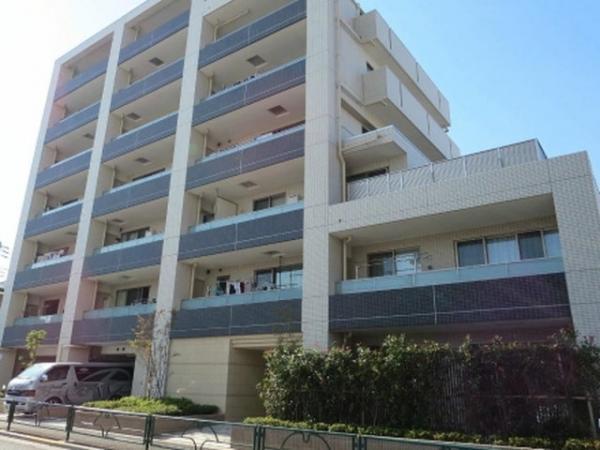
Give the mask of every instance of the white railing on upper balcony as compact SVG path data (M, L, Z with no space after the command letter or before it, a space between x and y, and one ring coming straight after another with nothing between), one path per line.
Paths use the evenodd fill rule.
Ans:
M164 235L160 232L159 234L155 234L134 240L130 240L109 245L96 249L95 253L105 253L132 247L162 240Z
M29 268L33 269L52 265L72 260L73 259L73 255L67 255L63 256L50 258L36 262L32 263L29 267Z
M89 149L85 150L70 156L54 163L46 168L45 170L59 166L65 163L83 155L89 153L91 153L92 149Z
M503 168L546 159L543 150L537 141L529 141L485 151L396 172L391 172L387 174L349 182L347 186L348 201L391 192L395 192L414 187L431 184L448 180L461 178Z
M55 213L59 211L82 203L82 202L83 201L80 200L76 201L59 206L53 208L48 210L41 213L40 216L43 216Z

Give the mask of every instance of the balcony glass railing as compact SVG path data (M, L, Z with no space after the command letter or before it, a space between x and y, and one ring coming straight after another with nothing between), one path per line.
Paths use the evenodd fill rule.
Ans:
M118 243L106 246L96 249L95 253L98 254L107 253L128 248L137 246L153 242L159 241L163 239L163 234L159 233L141 238Z
M140 303L140 304L118 307L107 308L91 310L84 313L84 319L93 319L110 318L132 316L151 314L155 311L156 305L153 303Z
M287 212L298 210L303 208L303 201L298 201L300 202L291 203L257 211L224 218L216 219L210 222L196 225L189 228L191 233L222 227L229 225L246 222Z
M89 149L75 154L59 161L54 163L46 168L45 170L47 170L53 168L58 167L66 163L82 156L86 154L91 153L92 149Z
M38 217L50 215L59 211L81 204L83 202L80 200L78 201L73 202L63 205L59 206L43 212Z
M235 153L254 146L263 143L285 136L304 129L305 125L301 124L284 130L269 133L258 136L235 145L215 152L203 158L197 159L197 163L216 159L230 154Z
M14 326L27 326L48 324L55 323L61 323L63 316L62 314L56 314L54 315L34 316L19 318L14 321Z
M64 255L66 256L52 258L41 261L36 262L30 265L29 268L32 269L48 266L61 263L63 262L70 261L73 259L73 255Z
M472 154L461 157L433 163L426 165L351 182L347 184L348 200L353 200L391 192L395 192L414 187L441 182L452 179L462 178L525 163L539 161L546 159L543 149L536 141L529 141L520 144L516 144L500 148Z
M392 275L341 281L336 285L336 293L343 294L389 290L413 287L419 287L506 278L520 277L564 272L563 261L561 257L528 260L499 264L495 264L426 271L419 271L409 274Z
M189 299L183 301L181 307L182 310L209 308L223 306L229 306L268 302L297 299L302 298L302 287L288 287L268 290L257 290L246 293L214 296Z
M159 178L166 175L170 173L170 170L166 170L143 178L138 179L134 181L115 187L105 192L105 194L108 194L120 191L137 185L142 184L148 181Z

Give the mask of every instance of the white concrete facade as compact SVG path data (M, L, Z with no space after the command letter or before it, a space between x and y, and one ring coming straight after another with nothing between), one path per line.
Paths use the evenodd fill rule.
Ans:
M136 359L134 392L186 396L200 402L218 404L230 419L261 412L254 390L264 366L262 354L282 339L301 338L307 347L323 350L339 340L361 340L376 343L388 332L455 341L469 333L484 341L496 333L518 338L542 339L560 328L573 328L582 336L600 338L600 301L596 298L600 269L600 198L586 153L547 159L537 141L514 144L464 157L447 133L451 109L446 98L377 11L364 13L353 0L149 0L57 61L40 131L0 313L1 342L0 382L10 379L27 330L42 327L49 333L40 355L62 361L134 357L129 342L138 316L153 317L153 368ZM478 267L460 260L459 247L469 241L483 258ZM429 297L403 309L418 288L433 290L432 312L420 308ZM474 299L453 310L453 288L462 289ZM496 266L493 244L514 252ZM496 297L486 299L479 283L488 283ZM407 273L399 254L413 258ZM373 269L385 257L385 270ZM94 118L83 119L95 107Z

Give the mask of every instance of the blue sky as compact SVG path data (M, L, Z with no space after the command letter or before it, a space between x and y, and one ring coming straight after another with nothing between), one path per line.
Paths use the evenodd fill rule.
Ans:
M464 154L534 137L539 138L549 157L584 149L590 151L596 173L600 175L600 91L597 85L600 81L600 0L362 0L364 10L378 9L450 101L453 123L451 134ZM5 61L10 61L0 73L0 95L6 107L0 109L0 134L4 147L0 155L0 187L3 219L0 223L0 242L12 244L17 227L25 188L54 60L137 5L141 0L29 0L25 2L5 2L2 15L8 18L0 29L0 49Z

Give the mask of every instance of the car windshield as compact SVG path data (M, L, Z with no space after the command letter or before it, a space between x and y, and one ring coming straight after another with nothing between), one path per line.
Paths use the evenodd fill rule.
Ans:
M52 365L52 363L38 363L26 369L16 377L22 379L34 380L39 378L39 376L46 372Z

